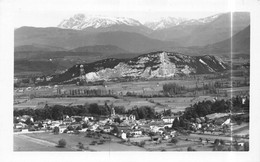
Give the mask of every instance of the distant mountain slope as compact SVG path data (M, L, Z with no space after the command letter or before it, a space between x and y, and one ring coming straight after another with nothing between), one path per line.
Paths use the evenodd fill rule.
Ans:
M113 54L118 54L131 53L127 51L116 46L110 45L96 45L94 46L88 46L80 47L70 50L72 52L91 52L96 53Z
M226 52L239 53L250 54L250 25L243 30L239 32L230 38L220 42L206 46L205 49L207 51L211 53L222 53ZM231 47L231 41L232 43L232 50Z
M179 53L161 52L156 52L152 53L146 54L130 59L107 59L87 64L83 64L86 75L87 81L108 80L117 78L128 77L140 77L150 79L148 78L161 77L170 77L178 75L201 74L210 73L221 72L228 69L230 67L217 57L213 56L192 56L184 55ZM63 83L74 80L79 78L80 64L77 64L63 73L52 77L51 82L56 82Z
M185 23L175 26L161 30L154 31L154 32L150 34L150 37L162 40L174 40L176 41L183 46L203 46L208 44L212 44L226 39L230 38L231 34L231 14L229 13L224 13L226 14L221 14L216 17L211 21L206 22L202 23L189 23L185 24ZM250 17L249 13L248 13L237 12L232 14L232 26L233 34L234 34L240 31L246 27L250 24Z
M35 43L46 46L54 46L63 48L68 49L73 49L78 47L98 45L113 45L133 53L139 52L148 51L152 49L160 48L170 46L175 46L175 42L166 42L154 39L149 38L143 35L136 33L124 32L120 31L110 32L90 33L85 31L80 30L76 30L55 28L39 28L27 27L23 27L15 30L15 46L30 45Z
M24 52L28 51L32 52L41 51L62 51L66 50L60 47L49 46L34 44L31 45L24 45L15 47L14 51L17 52Z

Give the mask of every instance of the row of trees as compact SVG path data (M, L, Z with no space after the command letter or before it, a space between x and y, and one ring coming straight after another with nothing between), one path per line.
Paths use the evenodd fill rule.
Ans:
M184 94L188 92L192 92L196 95L199 91L202 91L204 95L205 94L218 94L220 93L219 89L225 87L224 84L224 83L217 81L216 82L208 83L204 83L204 81L202 86L198 86L198 82L196 82L195 87L192 88L184 86L185 85L180 85L176 83L168 83L163 85L163 93L166 95L177 95Z
M163 92L167 94L174 95L180 94L187 89L186 88L185 86L181 86L176 83L166 83L168 84L164 84L163 87Z
M90 115L108 115L111 113L111 109L109 106L103 105L99 105L95 103L91 104L89 104L73 106L68 106L56 105L52 106L44 105L46 106L42 109L30 109L32 108L18 110L14 110L14 116L30 115L31 116L37 121L38 120L52 119L53 120L62 120L64 115L72 116L76 116L81 115L79 116Z
M134 108L127 111L125 109L123 106L119 107L115 107L112 105L109 106L106 102L104 105L99 105L95 103L90 104L86 103L85 105L69 106L56 105L52 106L44 105L46 106L42 109L33 109L31 108L18 110L14 110L14 116L16 116L29 115L33 117L35 121L40 120L50 119L55 120L62 120L64 115L73 116L86 116L84 115L105 116L110 115L112 110L111 110L113 106L114 108L116 113L119 114L128 114L128 115L132 114L136 116L136 119L152 119L156 117L156 113L154 109L150 107L146 106L140 107L134 107Z

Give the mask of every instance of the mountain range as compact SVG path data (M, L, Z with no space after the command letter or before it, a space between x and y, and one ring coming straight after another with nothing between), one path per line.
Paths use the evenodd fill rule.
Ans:
M223 13L202 19L194 20L186 20L170 18L164 20L170 25L162 29L154 30L147 27L136 20L124 18L110 18L98 17L90 18L83 15L76 15L68 20L64 20L56 27L42 28L26 27L22 27L15 30L15 47L20 46L36 44L47 46L53 46L69 50L83 46L104 45L113 45L133 53L145 53L168 47L204 46L219 42L229 38L233 35L247 27L250 23L250 17L249 13L232 13L232 29L233 33L231 34L231 13ZM163 22L160 20L159 24Z
M250 54L250 14L246 12L237 12L235 13L223 13L199 19L189 19L169 17L161 19L155 22L148 22L143 24L134 19L118 17L114 18L102 16L86 16L82 14L78 14L65 20L61 21L57 27L49 27L45 28L33 27L23 27L15 29L14 34L14 43L15 73L28 70L31 71L41 71L54 72L54 69L61 71L81 62L88 63L110 58L120 59L133 58L138 55L145 54L156 51L162 51L177 52L192 55L224 55L229 56L231 49L231 39L233 43L233 54ZM41 70L37 69L38 65L41 65ZM46 70L42 70L45 64L46 64ZM29 65L34 68L26 67Z

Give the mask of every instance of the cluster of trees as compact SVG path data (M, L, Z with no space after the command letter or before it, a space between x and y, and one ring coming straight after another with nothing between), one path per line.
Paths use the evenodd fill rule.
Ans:
M226 113L232 111L249 111L249 98L243 98L239 96L235 96L237 97L234 97L230 100L216 100L215 102L211 101L204 101L196 103L187 108L186 109L184 113L179 119L180 120L175 120L173 124L173 127L186 127L185 121L190 121L199 117L204 117L209 114L218 113ZM232 119L238 122L241 121L248 122L249 120L249 116L245 114L245 115L236 116L232 116Z
M232 100L232 111L237 111L244 110L249 112L249 98L247 97L235 96L237 97L233 97Z
M61 120L63 119L63 115L74 116L78 116L78 115L82 116L87 115L109 115L111 111L111 109L109 106L103 105L99 105L95 103L93 103L91 104L80 105L74 106L68 106L56 105L52 106L44 105L46 106L42 109L33 109L31 108L18 110L14 110L14 116L30 115L31 116L37 121L38 120L52 119L53 120Z
M172 126L173 129L177 130L181 128L188 129L189 129L189 122L182 117L178 117L180 118L177 118L173 121Z
M140 107L134 107L133 109L129 109L127 112L127 114L131 114L135 115L135 116L137 120L142 119L153 119L157 118L158 114L155 112L154 108L152 108L148 106L144 106Z
M164 84L163 87L163 92L167 94L174 95L180 94L187 89L186 88L185 86L181 86L176 83L166 83L168 84Z
M48 119L55 120L62 120L64 116L64 115L73 116L83 116L87 115L100 116L106 116L111 114L112 108L113 106L115 110L115 113L120 114L126 114L130 115L131 114L135 115L137 120L140 119L152 119L156 117L158 115L153 108L147 106L139 107L135 107L132 109L126 111L126 110L123 106L117 107L115 107L112 105L109 106L106 102L104 105L99 105L95 103L90 104L86 103L85 105L69 106L56 105L52 106L44 105L46 106L42 109L34 109L30 108L26 109L14 110L14 116L16 116L29 115L33 117L35 121Z
M209 114L216 113L223 113L228 112L230 111L231 105L230 101L220 100L218 100L214 102L210 101L205 101L199 102L186 109L183 115L181 116L185 119L190 120L191 118L195 118L194 119L199 117L203 117Z

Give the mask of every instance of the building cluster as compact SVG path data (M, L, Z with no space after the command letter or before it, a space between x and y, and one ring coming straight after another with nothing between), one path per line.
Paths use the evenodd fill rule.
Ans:
M21 131L25 132L30 131L48 131L53 132L57 127L60 133L73 133L86 132L105 133L110 134L116 136L125 140L131 139L133 141L142 139L150 139L152 135L154 139L168 139L176 135L176 131L172 130L171 131L167 128L171 128L173 120L176 118L174 117L163 117L162 119L150 120L141 119L137 121L134 115L123 115L115 114L115 111L112 107L111 115L104 117L82 116L68 116L64 115L62 120L56 121L47 119L42 121L37 121L35 122L31 116L25 115L15 118L17 122L14 125L14 131Z

